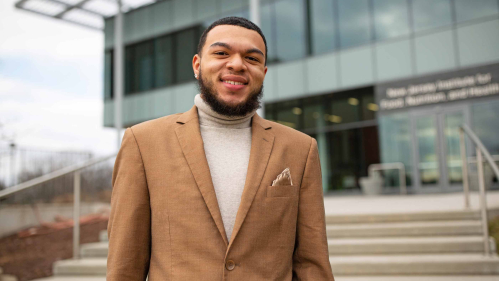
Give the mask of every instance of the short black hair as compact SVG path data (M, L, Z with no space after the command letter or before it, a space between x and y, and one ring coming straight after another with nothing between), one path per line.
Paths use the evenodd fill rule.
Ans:
M219 19L206 28L202 34L198 45L197 52L201 57L201 52L206 42L207 34L215 27L221 25L231 25L243 27L247 29L253 30L259 33L263 40L265 45L265 66L267 62L267 51L268 53L267 43L264 35L261 30L257 25L250 21L244 18L240 17L225 17L220 19Z

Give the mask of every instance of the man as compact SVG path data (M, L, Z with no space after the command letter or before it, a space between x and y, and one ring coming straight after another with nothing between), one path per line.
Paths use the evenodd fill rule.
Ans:
M334 281L329 261L319 159L316 140L291 128L261 118L255 112L260 106L264 78L267 71L266 63L267 45L261 30L251 22L242 18L230 17L218 20L206 29L199 42L198 52L193 59L193 68L201 93L195 97L195 104L189 111L142 123L126 130L114 169L110 219L108 227L109 245L107 281L144 281L148 275L150 281L279 280ZM287 167L290 174L290 183L275 183L276 179Z

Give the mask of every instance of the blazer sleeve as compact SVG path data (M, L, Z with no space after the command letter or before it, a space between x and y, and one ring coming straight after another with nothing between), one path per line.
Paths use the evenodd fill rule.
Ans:
M149 195L144 166L137 142L131 128L128 128L125 132L120 150L117 156L113 172L112 183L111 210L108 225L109 249L107 261L107 281L145 281L148 275L150 258L151 242L150 220L151 216Z
M312 138L300 190L298 211L296 241L293 257L293 280L307 281L311 280L318 281L334 281L331 266L329 260L329 255L325 223L325 215L320 162L316 140Z

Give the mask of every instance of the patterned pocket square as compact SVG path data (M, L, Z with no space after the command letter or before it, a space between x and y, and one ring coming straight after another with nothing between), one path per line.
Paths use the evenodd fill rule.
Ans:
M291 185L293 185L291 177L289 168L287 168L283 170L272 183L272 186Z

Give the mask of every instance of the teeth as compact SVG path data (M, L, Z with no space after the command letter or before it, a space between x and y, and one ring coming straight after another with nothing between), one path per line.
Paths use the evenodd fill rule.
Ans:
M239 82L232 81L228 80L224 80L223 82L228 83L234 85L245 85L243 83Z

